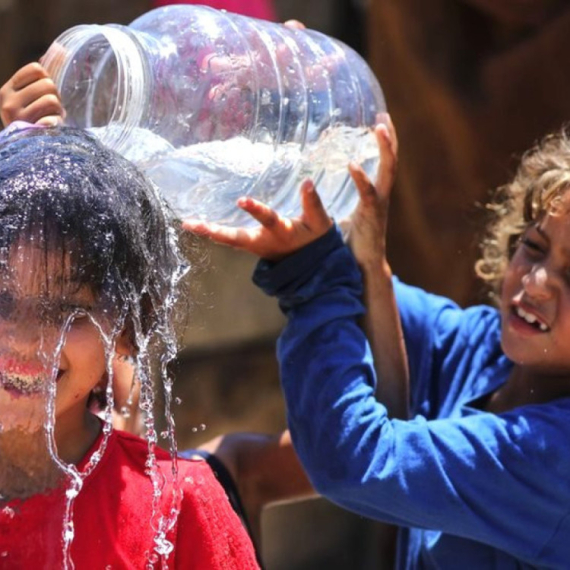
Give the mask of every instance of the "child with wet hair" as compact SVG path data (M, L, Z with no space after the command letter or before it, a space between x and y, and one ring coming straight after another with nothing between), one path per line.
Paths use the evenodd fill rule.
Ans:
M174 440L171 432L172 454L158 448L152 420L153 392L152 369L157 360L168 398L172 384L166 373L166 363L174 354L173 310L181 279L186 270L168 212L152 185L133 165L83 131L64 127L36 128L15 124L0 137L0 422L0 494L0 566L12 568L61 567L92 568L258 568L251 542L207 464L200 460L176 460ZM111 428L113 359L126 356L136 361L143 406L148 415L146 440ZM92 392L103 383L107 399L107 421L103 421L91 411Z
M451 301L392 280L403 329L410 374L411 420L390 418L383 401L375 399L375 386L390 379L375 373L370 347L358 322L363 314L361 273L310 182L302 186L303 215L296 219L284 219L266 206L247 197L238 204L260 222L260 227L238 230L195 221L184 222L188 230L263 257L253 278L267 293L276 296L289 321L278 343L282 382L288 410L288 423L297 452L317 492L358 514L400 525L398 568L567 568L570 557L570 456L567 449L570 438L570 133L566 130L547 137L524 156L514 181L500 190L498 200L490 208L495 215L476 272L496 287L498 307L478 306L462 309ZM350 166L361 197L353 227L359 249L369 252L371 262L362 268L364 279L385 280L390 273L385 253L385 234L391 185L373 184L358 166ZM377 135L382 147L382 160L395 160L394 147L386 144L390 133L378 126Z

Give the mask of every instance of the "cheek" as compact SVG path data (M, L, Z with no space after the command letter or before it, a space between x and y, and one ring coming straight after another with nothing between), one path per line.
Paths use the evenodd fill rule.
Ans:
M569 347L570 352L570 293L567 289L559 298L559 304L558 308L557 317L559 325L557 326L563 327L564 331L562 342Z
M525 260L523 254L519 251L517 251L507 266L503 280L502 288L508 289L510 291L516 290L522 287L522 281L525 275L527 275L532 269L532 264Z
M68 334L62 351L72 365L85 367L91 366L95 369L100 368L100 363L105 363L105 351L103 342L97 329L90 324L73 327Z
M521 277L516 271L514 267L511 264L507 269L503 277L501 284L500 291L500 296L503 303L505 300L510 299L518 288L519 284L521 281Z

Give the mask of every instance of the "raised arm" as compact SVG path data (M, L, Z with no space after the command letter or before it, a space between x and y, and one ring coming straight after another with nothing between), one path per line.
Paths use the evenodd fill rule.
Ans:
M402 419L408 418L409 388L409 374L403 334L393 288L392 273L386 254L386 234L389 200L395 177L397 162L397 136L390 118L386 113L375 131L381 158L376 184L372 183L358 164L350 163L349 170L359 190L361 199L348 227L348 241L362 274L364 289L364 302L366 310L363 320L363 327L371 347L377 377L381 379L377 386L376 396L386 407L391 417Z
M361 200L353 216L349 234L349 242L363 274L365 287L365 301L369 309L364 319L364 327L370 340L376 362L376 370L382 379L377 394L394 417L407 417L408 373L402 332L392 286L391 271L386 259L385 234L389 196L394 180L397 158L397 138L388 116L375 132L382 158L376 184L372 184L358 164L351 164L349 168L360 195ZM289 433L285 432L278 437L262 436L255 434L229 434L208 444L230 469L244 498L244 505L257 535L261 507L276 501L307 497L312 488L299 463L292 446ZM332 224L325 211L312 184L306 181L301 188L303 211L301 218L290 220L281 217L264 205L251 199L242 199L237 203L260 222L261 227L245 230L188 220L182 225L188 230L205 236L219 243L246 250L275 262L326 233Z

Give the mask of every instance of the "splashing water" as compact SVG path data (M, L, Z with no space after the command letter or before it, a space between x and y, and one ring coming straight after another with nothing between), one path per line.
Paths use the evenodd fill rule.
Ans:
M310 178L316 183L324 205L335 218L341 219L349 215L356 205L358 196L347 170L348 163L352 160L360 163L371 179L375 178L378 162L378 147L371 129L336 125L322 132L318 139L303 145L293 142L252 141L244 136L198 143L176 149L159 136L145 129L133 129L125 156L137 164L156 184L179 218L197 218L237 226L249 226L255 223L249 216L236 207L235 202L241 196L251 196L268 204L286 216L300 215L299 187L302 180ZM121 128L114 124L91 129L97 136L114 138Z
M180 281L189 270L178 250L177 235L168 225L169 215L157 191L119 157L105 155L98 163L90 155L99 152L88 139L70 142L62 136L54 142L49 140L51 130L17 139L9 146L0 139L0 338L0 473L13 473L20 469L27 477L0 477L3 521L21 516L11 502L62 488L64 505L61 526L63 569L74 569L72 550L77 528L73 510L87 478L91 477L104 456L112 430L114 399L114 362L118 342L127 331L136 350L135 367L148 450L145 468L152 486L152 512L149 520L155 541L147 556L147 567L168 568L168 558L174 547L169 536L177 521L182 493L179 485L174 421L171 414L173 385L167 365L178 352L173 319ZM90 374L71 374L73 335L85 330L94 331L90 342L103 353L100 379L104 380L101 441L80 470L76 460L67 456L57 428L61 410L73 405L69 383L91 378ZM155 382L153 372L156 366L165 402L166 437L171 457L169 473L156 460L157 437L154 413ZM96 385L85 386L85 401L95 393ZM123 409L131 410L133 386ZM1 549L2 559L13 554L9 549ZM164 496L166 481L171 483L168 496ZM67 155L61 149L67 145L73 149ZM10 478L24 485L10 485ZM145 191L137 195L138 185ZM38 142L28 143L36 135Z

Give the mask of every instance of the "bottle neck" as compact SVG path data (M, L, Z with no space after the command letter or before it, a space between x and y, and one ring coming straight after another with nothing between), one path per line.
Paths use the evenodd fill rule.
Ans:
M105 25L78 25L62 33L49 48L43 59L43 64L52 78L61 95L63 107L66 111L66 123L81 128L103 127L97 133L102 142L120 153L128 148L133 131L141 122L147 109L150 77L150 72L144 46L137 37L137 33L124 26L109 24Z

